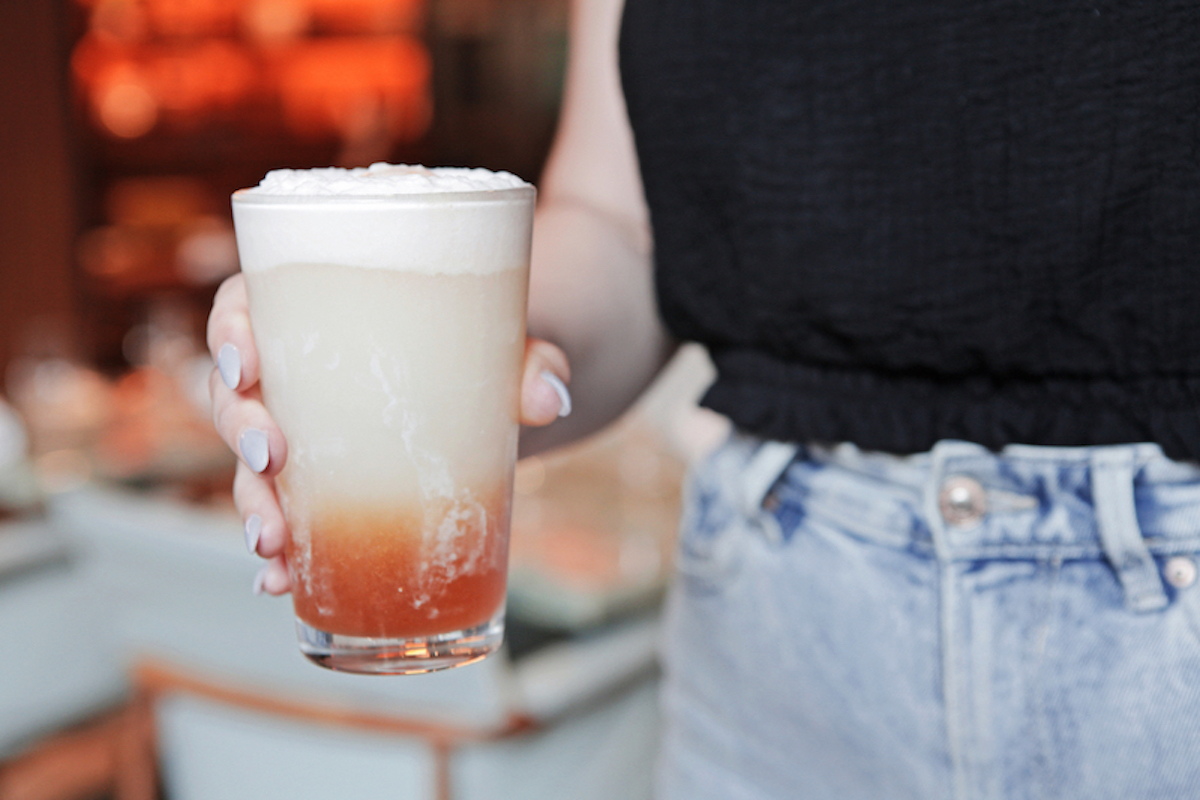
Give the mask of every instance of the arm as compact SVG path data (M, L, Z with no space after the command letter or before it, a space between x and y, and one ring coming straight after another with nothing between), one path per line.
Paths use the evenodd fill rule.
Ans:
M623 0L573 0L565 94L557 134L541 184L539 209L535 221L529 309L530 334L553 342L565 351L571 364L573 408L570 416L547 427L522 431L522 453L536 452L593 433L620 415L638 396L674 352L675 344L659 320L654 298L650 228L633 141L619 81L616 46Z

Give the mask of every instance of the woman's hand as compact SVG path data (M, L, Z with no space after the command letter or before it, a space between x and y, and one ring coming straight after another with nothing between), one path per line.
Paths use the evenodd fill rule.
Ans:
M290 580L283 552L289 532L276 492L274 479L287 461L287 445L282 432L263 405L259 382L259 360L251 330L244 277L240 274L228 278L217 291L207 329L207 344L216 365L208 379L216 430L239 458L233 486L234 502L244 522L247 549L268 561L255 578L254 591L280 595L290 590ZM544 426L569 413L571 404L566 386L570 379L570 370L564 351L546 341L530 338L526 343L520 407L520 423L526 426Z

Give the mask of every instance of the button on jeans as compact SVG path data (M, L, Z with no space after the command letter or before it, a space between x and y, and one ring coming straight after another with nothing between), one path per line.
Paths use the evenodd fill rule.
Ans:
M942 442L927 454L903 457L861 452L853 447L800 447L735 436L695 471L689 486L674 583L667 605L663 702L666 725L657 793L666 800L761 798L868 800L1180 799L1200 797L1200 506L1200 468L1166 459L1155 445L1084 448L1009 447L999 455L965 442Z

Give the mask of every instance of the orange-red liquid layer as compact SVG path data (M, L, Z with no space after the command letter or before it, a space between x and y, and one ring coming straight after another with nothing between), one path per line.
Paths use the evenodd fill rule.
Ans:
M287 555L293 578L293 598L296 615L307 624L327 633L365 637L406 638L430 636L475 627L490 620L505 600L509 506L502 498L485 504L485 514L470 514L458 521L453 550L430 563L430 546L421 533L428 525L422 509L389 509L335 508L312 514L307 551L302 553L295 542L289 543Z

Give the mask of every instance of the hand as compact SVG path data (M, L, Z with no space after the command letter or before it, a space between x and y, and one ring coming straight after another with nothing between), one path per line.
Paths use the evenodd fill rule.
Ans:
M216 365L208 380L216 430L239 458L233 486L234 502L244 522L247 548L268 561L255 578L254 591L278 595L290 590L290 580L284 557L284 546L289 534L273 481L287 460L287 444L281 431L263 405L259 382L259 359L251 331L244 278L240 273L227 279L217 292L207 326L207 344ZM526 426L544 426L570 411L570 398L566 388L571 375L564 351L546 341L530 338L526 341L519 422Z

